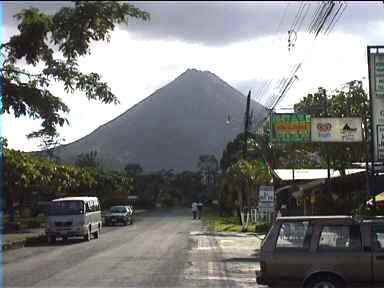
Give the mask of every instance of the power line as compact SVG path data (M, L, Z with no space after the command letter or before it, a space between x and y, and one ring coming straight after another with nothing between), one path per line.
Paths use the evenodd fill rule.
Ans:
M338 2L339 6L336 12L333 16L324 33L324 34L328 34L327 33L332 25L334 23L335 19L339 13L341 9L342 7L343 9L343 3L339 3Z
M280 30L282 27L282 26L284 23L287 16L288 8L290 4L288 1L287 4L286 4L283 12L281 18L280 16L280 21L276 28L275 34L279 35L280 34ZM258 99L261 97L262 93L265 89L266 87L270 88L269 87L272 81L272 79L268 81L264 79L264 83L259 87L263 87L259 89L254 98L257 99ZM278 42L281 42L282 40L281 36L278 40Z
M347 8L347 3L344 3L343 8L336 19L333 22L333 27L332 25L331 27L332 23L331 24L328 31L326 31L327 36L334 28L341 18Z

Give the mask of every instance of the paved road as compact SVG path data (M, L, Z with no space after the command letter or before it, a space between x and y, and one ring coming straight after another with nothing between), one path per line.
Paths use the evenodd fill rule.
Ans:
M7 251L3 256L3 275L4 287L212 287L212 282L208 278L203 280L190 276L191 264L206 265L203 256L199 255L199 261L195 262L191 252L196 244L191 235L191 231L202 231L201 221L192 221L188 210L174 210L172 211L153 211L140 216L132 226L112 227L107 227L101 235L100 239L89 242L75 241L66 244L46 245L35 247L29 247ZM215 283L214 287L240 287L225 281L219 281L212 279ZM219 254L212 255L217 258ZM195 272L200 273L200 268Z

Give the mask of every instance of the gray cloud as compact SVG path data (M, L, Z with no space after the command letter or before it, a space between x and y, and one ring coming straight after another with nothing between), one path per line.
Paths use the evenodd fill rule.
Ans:
M155 3L140 2L131 2L136 6L150 13L152 18L149 24L133 20L127 29L145 38L172 39L177 39L188 42L195 42L207 45L223 45L270 35L277 32L286 34L293 24L300 6L300 2L290 2L289 4L282 2L190 2ZM348 33L360 33L368 36L375 33L375 22L384 20L384 6L381 2L348 2L347 8L341 19L337 24L335 31L342 31ZM319 2L310 2L307 16L302 25L302 31L307 29Z
M138 2L132 1L128 2L150 13L152 19L148 22L131 19L128 26L121 26L139 37L147 39L174 39L186 42L199 43L212 46L226 45L231 43L253 39L278 32L286 34L291 27L299 8L300 2L292 2L288 5L284 2ZM361 34L369 38L376 37L375 24L384 20L384 4L380 1L377 2L348 2L347 9L334 30L348 33ZM63 6L74 5L70 2L40 2L27 1L23 2L3 2L5 26L15 26L16 22L11 16L24 8L33 6L49 13L53 13ZM307 27L319 2L310 2L307 20L303 22L302 29Z

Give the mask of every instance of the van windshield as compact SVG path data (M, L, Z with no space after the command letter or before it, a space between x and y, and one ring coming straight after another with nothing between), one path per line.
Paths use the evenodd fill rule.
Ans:
M48 215L51 216L72 215L77 215L84 214L84 203L83 201L75 200L72 200L68 201L59 201L51 202L48 212Z

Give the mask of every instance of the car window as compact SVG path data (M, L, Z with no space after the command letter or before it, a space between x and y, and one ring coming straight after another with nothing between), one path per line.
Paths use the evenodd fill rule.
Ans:
M384 250L384 224L374 224L372 225L373 239L374 243L373 243L375 248L380 250Z
M348 250L346 251L355 250L360 250L362 245L361 244L361 238L360 227L357 225L331 225L327 226L323 226L321 232L318 245L318 251L339 250Z
M113 213L125 213L127 212L126 207L120 206L114 206L116 207L111 207L110 212Z
M297 222L283 223L280 228L279 234L277 239L276 246L277 249L287 249L291 248L302 249L309 249L310 243L310 239L312 231L312 225L307 221L305 222Z

